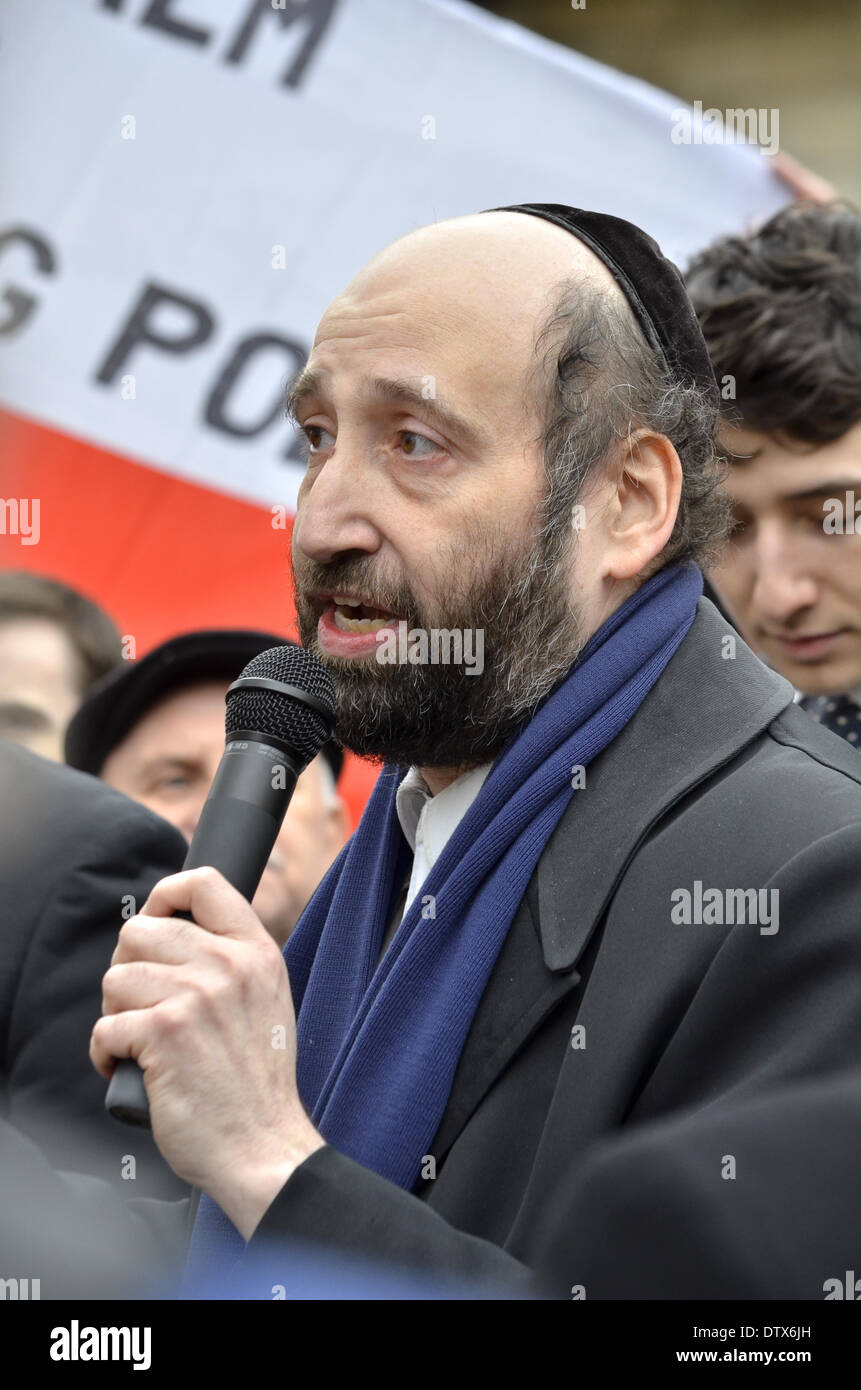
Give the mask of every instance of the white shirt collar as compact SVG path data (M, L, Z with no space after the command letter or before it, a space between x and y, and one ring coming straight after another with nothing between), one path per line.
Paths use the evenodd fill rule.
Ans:
M402 781L396 795L396 809L403 832L414 853L406 899L402 911L404 915L421 888L451 835L479 793L492 764L488 763L461 775L434 796L417 767L412 767Z
M449 837L477 796L493 764L489 763L462 774L436 795L432 794L419 769L411 767L399 786L396 796L396 809L404 835L414 852L420 838L430 867L435 862Z

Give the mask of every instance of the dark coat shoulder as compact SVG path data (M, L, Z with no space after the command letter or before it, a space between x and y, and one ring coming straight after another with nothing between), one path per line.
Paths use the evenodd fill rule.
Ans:
M149 1133L128 1130L104 1112L105 1083L89 1062L89 1037L101 1009L101 978L108 966L123 919L135 913L157 880L181 867L187 846L175 828L94 778L49 761L5 741L0 741L0 1008L0 1074L3 1115L38 1143L55 1164L100 1174L137 1195L176 1196L187 1190L162 1160ZM135 1184L121 1179L124 1156L136 1159Z

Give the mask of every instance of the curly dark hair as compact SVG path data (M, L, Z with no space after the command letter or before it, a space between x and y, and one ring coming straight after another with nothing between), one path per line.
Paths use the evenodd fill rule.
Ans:
M552 309L537 335L542 391L546 400L548 378L552 381L543 442L548 491L544 502L546 535L569 525L573 508L590 473L606 459L615 442L644 427L668 437L676 449L683 467L682 494L675 525L667 544L650 569L650 573L674 561L693 560L704 567L715 561L729 532L730 505L722 487L727 467L714 442L718 411L704 388L677 378L661 356L648 345L626 300L582 279L570 279L559 288Z
M861 419L861 216L844 201L825 204L798 203L781 210L750 237L722 237L692 260L686 278L719 382L727 376L735 379L735 398L722 409L728 422L778 436L782 434L814 446L836 441Z

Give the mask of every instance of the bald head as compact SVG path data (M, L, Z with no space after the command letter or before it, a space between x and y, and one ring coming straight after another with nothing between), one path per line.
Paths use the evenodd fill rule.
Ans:
M387 246L365 266L332 308L357 295L378 294L411 288L441 306L448 305L452 314L503 334L505 343L521 342L524 330L546 310L548 295L563 281L574 278L603 288L611 297L621 293L604 263L582 242L552 222L514 212L502 211L461 216L415 230Z
M620 303L624 299L608 269L583 243L550 222L511 212L492 212L447 220L409 233L380 251L331 304L322 318L314 343L313 359L316 371L333 370L348 351L353 365L367 364L361 375L372 377L371 363L385 357L389 376L408 381L429 400L451 397L451 378L471 423L480 428L503 427L509 439L522 432L524 395L534 366L536 337L562 284L573 280ZM293 407L302 399L303 382L290 401Z

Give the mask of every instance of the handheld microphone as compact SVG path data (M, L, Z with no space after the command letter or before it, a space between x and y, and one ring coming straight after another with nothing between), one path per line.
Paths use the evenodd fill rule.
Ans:
M286 644L262 652L249 663L227 692L225 751L203 807L183 868L213 866L249 901L253 898L281 827L299 775L330 738L335 721L335 694L329 674L318 659L301 647ZM110 1115L128 1124L149 1128L149 1108L142 1072L134 1058L118 1059L104 1102ZM190 921L189 913L176 914Z

